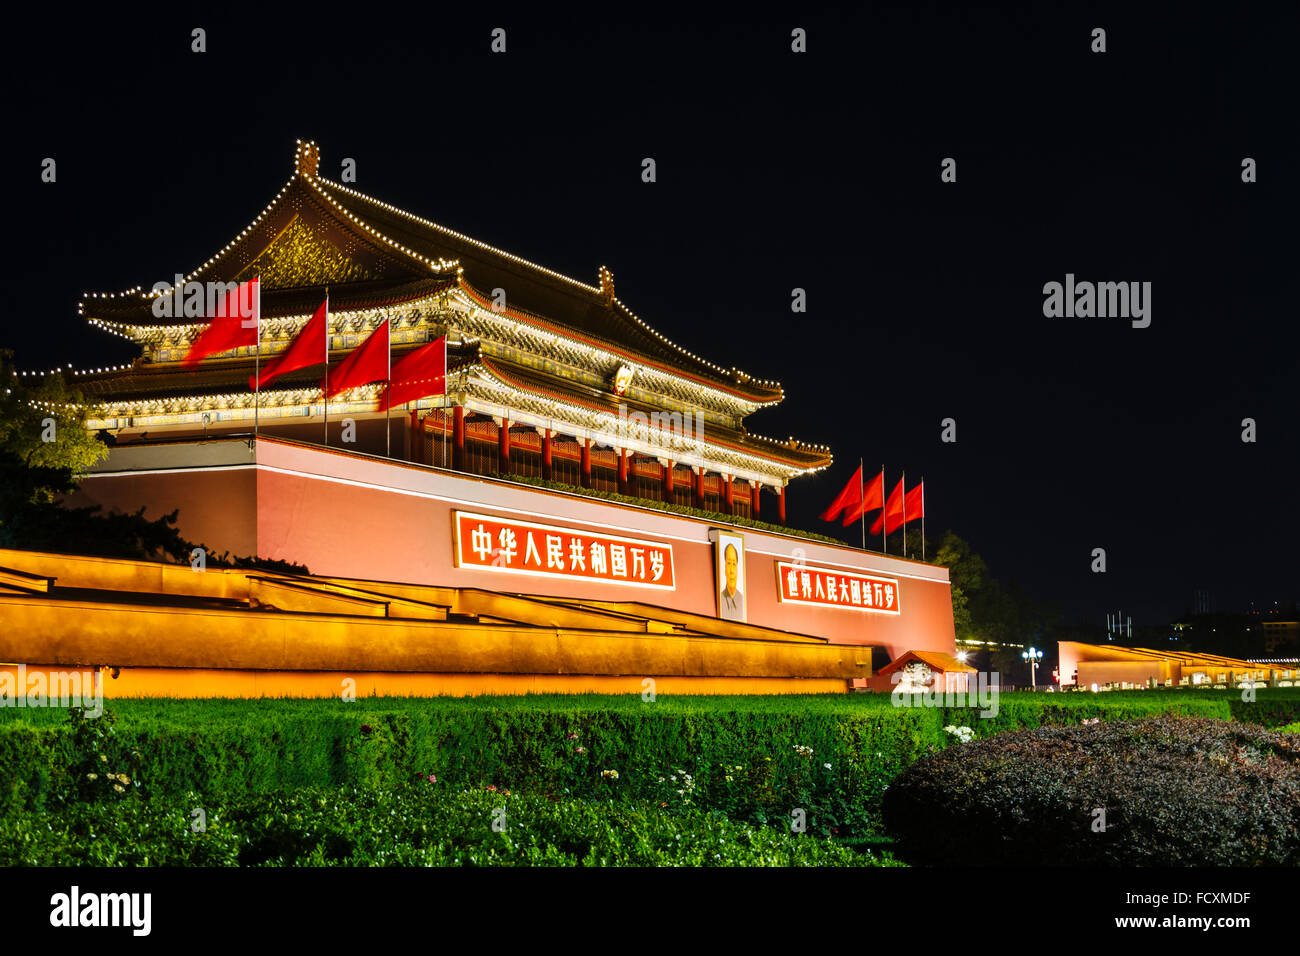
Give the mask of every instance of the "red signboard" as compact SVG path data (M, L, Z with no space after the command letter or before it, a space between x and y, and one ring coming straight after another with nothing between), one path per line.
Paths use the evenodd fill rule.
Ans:
M606 581L625 585L675 590L675 578L672 545L588 531L541 524L500 516L492 516L456 511L454 515L455 555L457 567L588 581Z
M900 614L900 597L897 579L881 576L777 561L778 593L781 602L894 614Z

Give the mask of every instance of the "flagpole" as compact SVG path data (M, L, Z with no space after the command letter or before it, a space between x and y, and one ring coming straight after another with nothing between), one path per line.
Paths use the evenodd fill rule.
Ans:
M442 415L443 445L443 452L441 464L443 468L449 468L447 458L447 412L449 407L447 402L449 371L447 364L447 341L449 329L444 329L443 341L444 345L444 352L443 373L444 381Z
M328 284L325 288L325 329L324 356L325 364L323 398L323 437L325 446L328 446L328 383L330 340L328 295L329 296Z
M391 404L389 400L391 389L391 325L388 325L387 345L388 372L386 386L384 394L386 434L386 457L391 458Z
M256 442L259 431L260 405L260 322L261 318L260 301L261 288L259 275L257 279L256 312L255 316L256 334L255 365L255 426L254 437Z
M887 516L887 503L885 490L887 483L885 476L885 466L882 462L881 480L882 510L881 522L882 524L882 552L887 554L887 532L886 528Z
M863 476L864 462L860 456L859 478L860 476L860 490L859 507L861 510L862 547L865 552L865 511L862 507L864 500L865 486Z
M903 531L902 544L902 555L905 559L907 555L906 546L906 500L905 469L902 473L900 481L902 509L903 511L903 523L901 527Z
M926 559L925 522L925 504L924 481L924 477L921 482L922 496L921 500L922 508L922 535L923 557L924 562Z

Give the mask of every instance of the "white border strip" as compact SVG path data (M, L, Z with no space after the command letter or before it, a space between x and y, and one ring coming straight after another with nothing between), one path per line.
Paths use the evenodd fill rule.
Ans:
M184 468L138 469L115 472L97 472L84 475L83 480L95 478L121 478L134 476L216 472L259 469L274 473L449 503L453 505L482 508L497 508L510 513L543 519L553 517L550 513L534 511L516 507L347 478L324 475L267 464L246 463L226 466L215 465ZM705 540L665 531L647 532L643 529L574 518L573 524L634 534L652 534L658 537L693 544L711 545ZM892 577L946 585L950 583L938 578L897 571L889 571ZM789 561L793 554L748 547L747 553L758 554ZM828 569L841 568L847 572L872 574L877 573L860 567L827 561ZM792 543L791 548L835 548L832 544L809 539L805 542ZM515 485L501 489L509 493L544 490L525 485ZM663 518L703 522L704 520L662 512ZM591 497L590 504L619 508L618 504ZM755 529L742 529L754 535L767 536L767 532ZM457 474L448 474L449 479L465 481L470 479ZM386 464L381 462L364 462L381 468ZM653 512L653 517L659 517L660 512ZM589 499L580 499L586 505Z

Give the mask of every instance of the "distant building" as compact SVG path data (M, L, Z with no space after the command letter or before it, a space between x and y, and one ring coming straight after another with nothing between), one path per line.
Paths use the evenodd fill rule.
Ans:
M1263 663L1205 653L1063 641L1058 644L1061 685L1087 688L1126 689L1154 686L1173 687L1235 687L1248 680L1283 687L1293 686L1299 676L1293 663Z
M1266 620L1259 623L1264 635L1264 645L1267 653L1275 653L1285 649L1296 648L1300 643L1300 621L1294 620Z

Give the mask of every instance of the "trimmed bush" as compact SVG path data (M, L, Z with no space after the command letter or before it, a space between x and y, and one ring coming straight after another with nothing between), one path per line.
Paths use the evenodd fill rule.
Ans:
M911 766L890 786L883 800L884 821L900 840L901 856L911 862L935 864L1096 865L1300 865L1300 738L1233 721L1163 718L1021 731L946 749Z
M502 788L586 799L618 798L724 812L734 819L787 826L793 809L805 810L809 833L862 842L880 833L880 796L893 778L916 759L954 743L944 725L970 726L978 738L1006 729L1146 716L1166 710L1189 715L1227 717L1227 693L1136 692L1100 694L1002 694L996 718L982 719L971 708L895 707L888 694L719 697L662 696L648 704L638 696L550 695L436 699L372 698L350 703L337 700L120 700L109 703L113 713L93 722L53 708L0 709L0 812L59 807L67 800L116 796L114 779L86 780L87 772L125 774L144 799L171 799L192 791L210 804L322 786L391 789L429 772L456 789ZM613 789L601 775L608 769L620 773ZM1262 691L1260 702L1286 692Z
M1253 723L1272 728L1279 728L1300 722L1300 695L1287 689L1257 690L1255 700L1248 701L1242 700L1240 692L1228 692L1228 702L1232 718L1239 721Z
M58 813L21 813L0 819L0 865L75 866L258 866L396 865L405 866L866 866L891 864L887 855L855 852L830 840L730 822L723 815L695 810L667 811L653 805L508 794L500 791L450 792L428 783L392 791L356 788L251 798L204 810L201 832L192 811L204 805L195 793L184 800L152 803L133 797L113 802L88 804Z
M0 766L7 770L8 790L0 790L1 810L55 808L99 794L109 797L117 783L84 779L100 765L112 774L125 773L144 799L170 799L190 791L211 802L330 786L389 789L431 773L454 788L477 789L488 786L566 797L654 801L670 808L719 810L752 823L788 825L793 809L805 811L809 834L844 837L869 835L877 829L879 796L899 769L941 743L937 709L898 710L883 702L813 696L794 699L716 698L664 699L648 704L636 697L523 698L339 701L233 701L117 702L106 716L90 721L74 711L52 727L44 710L37 730L20 722L0 723ZM618 772L612 785L605 771Z

